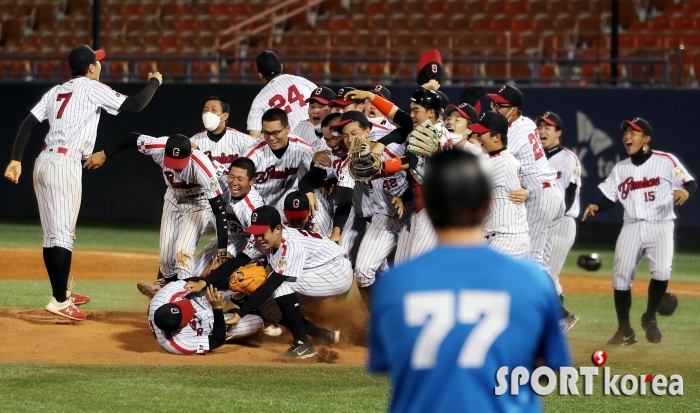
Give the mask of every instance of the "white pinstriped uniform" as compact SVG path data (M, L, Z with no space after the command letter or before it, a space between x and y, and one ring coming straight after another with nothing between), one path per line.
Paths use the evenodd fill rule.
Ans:
M251 236L244 231L249 227L252 213L255 209L264 205L264 201L253 185L247 196L241 199L235 199L227 197L229 200L226 206L228 225L228 240L227 251L235 256L246 247ZM198 276L211 264L218 250L218 241L215 235L195 259L195 268L194 273Z
M292 75L282 74L270 81L257 95L252 104L247 120L247 124L248 130L262 131L262 115L268 110L272 108L281 108L287 113L289 124L293 131L299 122L308 119L308 109L305 100L311 96L312 92L316 90L317 86L315 84L304 78Z
M483 226L485 238L490 247L498 252L518 258L525 257L530 249L530 243L526 210L523 204L518 205L509 200L508 194L521 188L520 173L520 164L507 148L487 159L486 163L492 185L492 201L489 212Z
M530 192L530 198L525 202L530 240L530 252L527 256L551 275L549 264L552 248L552 233L564 214L565 207L563 198L556 181L556 173L549 165L541 144L537 127L531 119L521 116L510 125L508 132L508 148L521 165L521 179L523 187ZM557 287L557 291L562 291L560 287L553 278Z
M408 188L406 173L402 171L394 174L380 174L373 176L370 181L356 184L354 194L357 195L354 205L355 211L361 211L361 217L371 217L371 221L367 226L364 236L360 239L356 237L355 241L360 243L356 258L355 273L358 286L367 287L373 284L380 269L386 266L386 260L396 248L399 234L408 223L409 219L406 212L403 217L399 219L396 209L391 202L392 198L401 196ZM402 156L405 152L404 146L393 143L386 147L382 156L382 161ZM358 217L354 217L359 223L363 221ZM345 247L352 250L353 244ZM354 229L355 222L350 229Z
M181 355L198 354L205 354L210 351L209 346L209 337L213 329L214 319L212 307L206 299L203 291L190 300L196 312L190 323L179 330L166 334L154 324L154 315L157 309L166 304L184 300L189 290L184 288L186 281L173 281L160 289L150 302L148 310L148 318L149 326L161 347L168 352ZM263 329L263 321L258 315L246 315L236 324L232 326L227 326L226 340L237 339L252 335ZM224 314L225 319L231 318L232 314Z
M372 142L378 141L385 136L395 129L395 127L390 127L394 125L387 126L377 123L372 123L372 127L370 133L369 140Z
M274 298L295 293L302 309L307 308L327 298L345 294L350 288L352 284L352 268L343 248L321 235L298 229L283 227L282 234L282 245L276 250L269 250L265 255L272 270L283 276L296 277L296 282L285 281L275 291L257 310L264 319L278 323L282 317ZM254 260L264 257L255 243L251 241L244 252Z
M301 138L307 142L312 146L314 153L319 151L326 150L327 146L321 132L317 131L316 128L309 119L300 121L295 128L291 130L291 135L297 136Z
M606 180L598 186L607 199L621 203L624 209L624 223L617 241L613 269L613 288L617 290L629 290L643 254L649 258L649 267L653 279L663 281L670 279L674 247L673 236L675 215L674 210L673 192L682 188L682 185L694 179L673 154L654 150L652 156L640 166L634 165L629 158L617 163Z
M217 175L217 168L221 174L222 166L212 164L208 157L196 149L192 151L191 159L186 168L179 172L164 166L164 153L167 137L154 138L150 136L142 135L138 138L137 145L139 151L150 156L163 170L164 178L168 188L165 193L160 232L160 272L167 277L177 275L180 280L194 276L194 255L198 240L211 220L213 214L208 200L222 194Z
M45 138L46 147L37 158L33 173L35 191L37 198L44 237L43 248L61 247L72 251L75 238L75 228L82 197L82 170L81 159L86 159L91 155L95 145L97 129L102 109L112 115L117 115L126 97L101 83L84 77L79 77L54 87L44 95L31 112L40 122L48 119L50 128Z
M239 157L245 155L246 151L254 145L260 142L260 140L227 126L225 134L217 143L208 137L207 130L200 131L190 138L197 144L199 150L209 157L209 159L223 165L228 169L233 161Z
M576 224L575 220L578 216L580 211L580 197L581 181L580 176L581 170L580 163L577 156L570 150L563 148L561 151L548 158L549 165L556 171L558 184L563 196L567 187L571 184L576 184L577 188L575 198L573 203L553 232L552 237L553 246L550 261L550 272L553 278L558 278L567 256L575 240L576 232ZM558 281L554 284L559 285Z

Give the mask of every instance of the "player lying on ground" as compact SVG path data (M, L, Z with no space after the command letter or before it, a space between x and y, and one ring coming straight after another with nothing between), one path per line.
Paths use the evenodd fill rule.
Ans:
M158 342L164 350L176 354L205 354L223 345L227 340L238 339L250 336L260 331L263 325L262 319L256 315L247 315L234 326L227 326L224 321L233 315L224 308L224 295L211 285L204 291L197 293L190 293L185 286L186 282L181 280L167 284L154 296L149 305L148 312L149 325ZM230 307L233 302L227 299Z
M90 156L94 148L101 110L116 116L120 111L141 112L150 101L163 79L159 72L148 74L148 84L136 95L128 97L117 92L99 82L101 67L100 61L106 56L103 50L94 51L86 45L81 45L72 50L68 57L72 79L64 84L54 87L46 93L23 122L16 137L11 159L4 176L16 185L20 177L22 156L33 127L47 119L49 123L49 131L45 139L45 145L34 165L34 183L43 231L43 257L52 289L52 298L45 308L49 312L74 320L84 320L87 314L74 306L90 302L89 297L69 291L68 285L75 235L75 228L82 197L82 170L80 162Z
M630 324L629 314L632 300L631 285L642 256L646 255L649 259L650 280L646 312L642 315L641 324L646 333L647 342L656 343L661 341L662 335L657 325L656 312L666 291L671 274L674 245L674 205L683 205L697 189L697 183L675 156L664 152L651 150L649 144L654 133L648 122L639 117L629 121L624 121L621 126L624 133L622 141L629 157L616 164L607 179L598 186L604 195L597 204L590 204L585 210L582 221L597 213L607 211L619 200L624 209L623 226L616 244L613 271L614 302L618 320L618 330L607 344L623 346L636 343L636 336Z

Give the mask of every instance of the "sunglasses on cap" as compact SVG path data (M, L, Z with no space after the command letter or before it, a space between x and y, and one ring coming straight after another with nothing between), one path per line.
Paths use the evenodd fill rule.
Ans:
M491 101L490 105L491 109L497 108L495 109L506 108L511 108L515 106L510 105L506 105L494 102L495 101Z

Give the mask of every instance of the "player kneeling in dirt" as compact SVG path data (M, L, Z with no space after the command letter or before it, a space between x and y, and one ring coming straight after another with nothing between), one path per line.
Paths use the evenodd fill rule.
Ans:
M263 320L258 316L249 314L242 318L234 326L226 326L225 320L234 314L224 314L223 301L223 295L215 287L210 285L205 291L189 294L191 292L185 287L186 281L176 281L165 285L151 300L148 311L149 326L159 343L166 351L176 354L205 354L224 344L227 340L243 338L255 334L263 328Z

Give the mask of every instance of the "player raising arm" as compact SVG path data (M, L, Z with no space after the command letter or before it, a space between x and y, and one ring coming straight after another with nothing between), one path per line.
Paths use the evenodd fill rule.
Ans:
M37 198L44 238L42 253L54 294L45 309L52 313L75 320L86 319L86 313L74 307L89 302L89 297L67 291L75 234L75 228L82 196L82 170L80 161L89 157L94 148L101 110L115 116L121 111L140 112L150 101L162 81L162 76L157 72L148 74L148 83L142 91L130 97L118 93L99 81L101 70L100 61L106 56L103 50L94 51L86 45L81 45L72 50L68 58L72 79L64 84L56 86L45 94L23 122L16 137L11 160L5 172L5 177L14 183L19 183L22 156L33 127L47 119L49 123L49 131L45 138L45 145L34 166L34 186Z
M697 188L696 182L676 157L668 153L650 150L649 145L653 132L648 122L641 118L622 122L623 143L630 157L616 164L607 179L598 186L604 195L597 204L590 204L585 210L582 221L598 212L609 210L618 200L624 209L623 227L617 241L613 266L613 279L614 299L618 322L618 330L607 344L624 346L636 343L637 339L630 323L629 315L632 299L630 287L643 254L648 257L651 275L646 312L642 315L641 324L646 333L647 342L656 343L661 341L662 335L657 325L656 312L666 291L671 274L674 245L674 204L683 205Z

